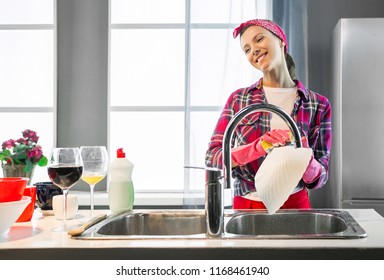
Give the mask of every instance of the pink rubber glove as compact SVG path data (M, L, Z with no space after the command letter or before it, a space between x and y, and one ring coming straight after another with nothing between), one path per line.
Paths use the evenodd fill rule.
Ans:
M274 147L281 146L291 142L290 135L288 130L283 130L277 129L268 132L254 141L248 144L236 147L231 150L232 160L239 165L244 165L257 159L263 156L267 153L266 149L263 146L267 147L272 145Z
M313 155L312 156L305 172L303 175L303 181L308 184L312 183L317 180L320 176L322 172L322 167L320 163L315 159ZM303 136L302 139L302 141L303 147L307 148L309 147L307 138Z

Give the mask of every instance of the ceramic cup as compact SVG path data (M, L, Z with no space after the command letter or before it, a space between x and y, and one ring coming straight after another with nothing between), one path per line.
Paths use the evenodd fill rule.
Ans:
M78 196L76 195L68 194L67 199L67 213L66 218L67 220L72 219L77 214L78 208ZM63 206L64 200L64 195L57 195L53 197L53 212L57 220L62 220L64 215L63 210L64 210Z
M52 199L54 196L62 194L64 192L58 187L50 182L39 182L34 184L36 187L37 204L40 208L42 210L53 210Z

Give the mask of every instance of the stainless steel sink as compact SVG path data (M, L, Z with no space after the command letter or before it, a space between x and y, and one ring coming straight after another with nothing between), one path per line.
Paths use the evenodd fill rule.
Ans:
M205 238L206 224L204 211L178 210L145 210L141 211L129 211L110 215L106 219L91 227L82 235L74 238L83 239L145 239L154 238L158 239L175 238Z
M97 233L101 235L118 236L154 236L187 235L204 234L206 231L205 217L203 212L183 211L147 211L145 212L132 212L123 214L111 219L99 227Z
M233 214L225 226L225 232L231 234L253 237L264 238L280 238L299 239L322 238L358 238L365 237L366 233L347 211L327 210L298 210L294 211L291 210L287 211L280 211L272 215L265 213L260 213L245 212Z
M366 233L347 211L333 210L292 210L280 211L271 215L264 211L246 210L239 211L227 210L224 215L225 229L224 234L218 238L229 239L336 239L342 238L349 239L366 237ZM135 210L111 215L105 220L88 229L83 235L75 238L80 239L185 239L198 239L207 238L205 212L201 210Z

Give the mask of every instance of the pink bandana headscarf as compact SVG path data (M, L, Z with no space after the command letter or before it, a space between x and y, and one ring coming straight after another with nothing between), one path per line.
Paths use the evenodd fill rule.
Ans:
M284 32L279 25L269 20L258 19L254 19L245 22L239 25L233 32L233 37L236 38L242 31L245 27L251 26L253 25L262 27L266 29L271 32L285 43L285 47L284 50L287 55L288 49L288 44L285 33Z

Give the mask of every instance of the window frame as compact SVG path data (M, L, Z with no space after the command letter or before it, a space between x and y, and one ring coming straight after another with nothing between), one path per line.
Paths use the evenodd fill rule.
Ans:
M197 112L201 112L220 113L224 104L215 106L191 105L190 79L191 71L191 31L196 29L215 29L232 30L240 23L191 23L191 0L185 0L185 23L112 23L111 14L111 5L113 0L109 0L109 41L108 78L109 83L108 90L108 143L109 149L111 141L110 120L111 113L132 112L184 112L184 160L185 166L189 166L191 150L191 136L189 128L191 121L191 114ZM184 106L112 106L110 101L111 97L111 44L111 36L112 30L117 30L120 29L183 29L185 33L185 66ZM188 201L188 194L195 198L197 194L203 205L204 189L198 190L193 190L190 185L191 179L191 169L184 168L184 187L179 191L174 191L168 192L170 197L177 193L187 198L181 199L181 203ZM134 189L139 194L151 197L154 193L166 195L167 191L163 190L143 191ZM266 6L266 15L270 16L272 9L271 3L266 0L254 0ZM200 174L204 178L204 172ZM157 203L163 203L156 200Z
M52 113L52 123L51 132L53 141L47 146L43 146L43 152L47 157L49 152L57 143L57 9L56 0L52 0L52 9L53 23L24 23L20 24L16 23L12 23L0 24L0 31L16 30L25 31L52 30L53 34L53 42L52 46L53 50L53 62L52 66L53 76L52 90L53 102L52 106L38 107L40 106L8 106L10 107L0 106L0 113L24 114L45 113ZM43 180L41 170L36 169L33 179L34 184L38 179ZM21 133L23 129L27 129L27 126L20 131L20 135L3 135L6 137L14 139L21 137ZM44 137L41 131L36 131L39 137ZM0 141L4 141L8 139L1 139ZM40 140L38 144L41 144Z

